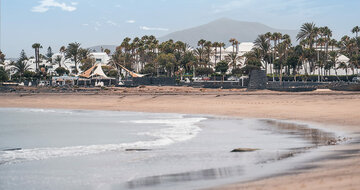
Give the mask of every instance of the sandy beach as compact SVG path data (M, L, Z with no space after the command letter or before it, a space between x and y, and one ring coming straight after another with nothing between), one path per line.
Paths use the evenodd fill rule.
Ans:
M312 92L295 93L263 91L225 90L198 89L182 87L144 87L131 89L115 88L92 92L60 92L56 93L34 92L0 93L0 107L47 108L82 109L153 112L163 112L231 116L247 118L269 118L302 121L319 124L330 129L345 131L352 134L356 142L355 136L360 134L360 92L337 92L326 90L320 90ZM330 189L357 189L360 185L360 145L356 143L333 146L334 152L342 152L343 158L331 159L317 162L315 169L306 170L296 174L279 176L241 184L233 184L221 187L216 187L215 189Z

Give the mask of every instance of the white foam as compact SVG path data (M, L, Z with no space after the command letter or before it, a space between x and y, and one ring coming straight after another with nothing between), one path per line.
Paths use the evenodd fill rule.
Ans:
M0 153L0 164L9 163L15 163L24 161L35 160L40 160L59 157L80 156L84 155L95 154L112 151L122 151L128 148L152 148L169 145L175 143L185 141L195 137L201 130L196 124L201 121L205 120L207 118L184 118L180 119L176 118L177 119L167 119L145 120L139 120L129 121L127 122L146 124L162 124L169 127L163 128L146 133L142 133L142 135L147 135L155 137L155 140L149 141L140 141L131 143L113 144L100 145L78 146L65 147L53 148L40 148L28 149L13 151L8 151Z
M45 109L29 108L0 108L0 111L13 110L20 112L25 112L29 113L27 112L40 113L53 113L68 114L72 114L73 112L69 110L53 109Z

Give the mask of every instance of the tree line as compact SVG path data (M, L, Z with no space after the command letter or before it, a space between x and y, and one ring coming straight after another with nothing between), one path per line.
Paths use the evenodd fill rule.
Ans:
M282 34L278 32L262 34L258 36L254 42L254 48L243 55L238 52L239 41L234 38L229 39L229 43L232 47L232 52L228 52L224 57L225 42L212 42L207 40L201 39L197 42L197 47L191 48L188 44L181 41L176 41L170 40L160 43L154 35L131 38L126 37L116 49L114 53L107 49L103 50L111 57L109 64L105 69L107 74L115 77L121 74L121 69L120 65L132 71L154 76L166 76L170 77L187 75L192 76L206 76L229 73L233 75L247 75L251 70L258 69L265 69L274 81L276 76L282 81L283 76L294 76L295 80L297 75L300 75L301 71L305 72L305 76L312 75L318 75L318 80L321 81L325 75L329 75L332 68L337 76L337 69L345 69L346 75L349 68L354 75L360 66L360 58L359 54L360 44L360 39L358 35L360 31L359 25L355 27L350 31L355 35L352 37L348 36L344 36L338 41L332 37L332 31L327 26L319 27L312 23L304 23L296 37L298 45L294 46L288 34ZM36 73L29 73L28 66L25 61L28 59L24 51L21 52L18 60L12 64L17 72L16 77L21 78L31 74L37 77L47 77L47 68L40 65L40 60L46 59L54 64L58 64L57 73L59 74L70 73L61 64L62 56L52 59L53 54L50 46L45 56L40 54L38 50L43 47L38 43L33 44L36 67ZM82 48L80 43L75 42L61 47L59 51L65 55L65 58L70 59L76 64L72 74L78 74L78 68L84 71L91 67L95 62L94 58L90 57L91 49ZM348 64L337 60L340 55L344 55L349 58ZM1 53L0 60L3 60L6 56Z

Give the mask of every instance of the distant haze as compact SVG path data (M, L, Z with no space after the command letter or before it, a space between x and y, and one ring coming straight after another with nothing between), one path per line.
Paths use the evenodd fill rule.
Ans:
M287 34L291 36L292 42L293 44L297 44L296 40L297 30L276 29L260 23L256 22L247 22L234 20L226 18L222 18L206 24L199 26L179 31L173 32L167 35L158 38L160 42L166 41L172 39L175 41L182 41L188 44L193 47L197 47L197 42L201 39L208 40L214 42L223 42L229 46L229 42L230 38L236 38L240 42L253 42L260 34L264 34L268 32L280 32L283 34ZM101 47L104 49L110 49L112 53L116 50L116 45L100 45L98 46L89 47L89 48L96 51L101 51Z
M114 51L115 52L117 46L115 45L97 45L99 46L88 47L91 51L100 52L101 52L102 48L103 50L108 49L111 51L111 55Z
M287 34L291 36L292 42L294 44L296 44L296 36L298 32L297 30L292 30L276 29L257 22L248 22L232 20L233 19L222 18L206 24L188 29L171 33L165 36L159 38L160 41L165 41L171 39L178 41L182 41L187 43L191 46L196 47L199 40L203 39L211 41L223 42L229 45L229 38L236 38L240 42L252 42L256 39L258 35L267 33L268 32L280 32L283 34Z
M222 18L203 25L198 26L174 32L158 38L160 42L166 41L172 39L175 41L182 41L188 44L192 47L197 47L197 42L201 39L203 39L214 42L224 42L228 46L230 46L229 39L234 38L241 42L254 42L258 35L267 33L268 32L279 32L290 35L293 44L297 44L296 37L298 31L296 30L276 29L258 22L251 22L239 21L226 18ZM98 46L86 47L93 51L100 52L101 48L110 50L111 54L115 52L117 45L96 45Z

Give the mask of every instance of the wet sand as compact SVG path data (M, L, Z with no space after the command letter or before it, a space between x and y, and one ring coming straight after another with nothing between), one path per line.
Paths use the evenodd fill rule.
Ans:
M206 114L258 118L269 118L313 122L319 124L328 129L344 131L351 133L353 137L352 143L333 146L333 150L338 156L315 161L315 168L280 176L239 184L218 187L214 189L334 189L357 189L360 185L360 145L356 136L360 136L360 92L336 92L325 90L311 92L295 93L260 91L247 92L243 90L220 90L198 89L182 87L145 87L132 89L116 88L101 91L81 93L82 92L46 93L0 93L0 107L52 108L106 110L154 112L167 112L197 114Z

